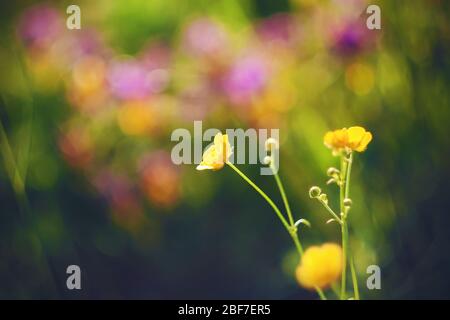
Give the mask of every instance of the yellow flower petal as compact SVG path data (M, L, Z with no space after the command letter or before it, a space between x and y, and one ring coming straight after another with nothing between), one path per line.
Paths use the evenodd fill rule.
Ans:
M232 149L228 141L228 136L218 133L214 138L213 144L208 147L204 153L202 159L201 163L197 166L196 170L217 170L221 169L228 160L232 153Z
M370 132L366 132L361 140L360 144L355 150L359 152L362 152L366 150L367 146L370 142L372 139L372 134Z
M337 130L327 132L324 137L324 142L326 146L332 149L337 151L345 147L347 143L348 139L348 136L347 129L345 128Z
M363 127L358 126L355 126L351 127L347 130L348 134L348 139L349 143L359 143L366 131Z
M329 131L325 134L324 139L324 143L327 147L332 148L333 146L334 133L332 131Z
M348 141L348 133L346 128L342 128L344 129L337 130L335 131L334 136L334 144L338 147L340 148L345 147Z
M349 139L347 147L353 150L360 152L365 151L369 142L372 140L372 136L370 132L367 132L363 127L357 126L355 126L348 129L348 131Z

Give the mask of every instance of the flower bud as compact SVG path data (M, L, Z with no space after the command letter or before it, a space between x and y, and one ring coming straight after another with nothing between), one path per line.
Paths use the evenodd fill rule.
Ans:
M279 143L276 139L272 138L270 138L265 141L265 150L268 151L272 151L274 149L278 149L279 147Z
M265 165L269 165L270 164L272 160L270 156L266 156L265 158L264 156L263 162Z
M349 207L352 205L352 200L349 198L347 198L343 200L343 202L344 206Z
M328 176L333 177L334 175L338 175L340 172L339 170L333 167L329 167L331 168L328 168L327 173Z
M320 196L322 192L320 188L318 186L314 186L310 188L309 193L310 198L316 198Z

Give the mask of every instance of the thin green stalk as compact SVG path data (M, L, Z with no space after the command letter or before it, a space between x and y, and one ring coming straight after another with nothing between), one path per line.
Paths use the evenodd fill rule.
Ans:
M344 158L346 156L341 156L341 177L339 186L340 190L340 200L341 222L342 220L341 227L342 242L343 258L343 262L341 280L341 292L340 299L343 300L346 298L346 276L347 262L348 240L348 230L346 218L346 214L344 205L345 193L347 174L347 163Z
M326 209L333 217L339 224L342 224L342 220L339 217L327 203L319 199L318 200Z
M344 211L344 207L343 203L345 198L346 173L347 169L347 163L344 159L345 156L341 156L341 169L340 171L341 173L339 186L340 190L340 205L341 215L343 215Z
M342 273L341 280L341 294L340 299L342 300L346 299L346 277L347 261L348 241L348 230L346 221L343 218L343 222L341 226L342 239L343 259Z
M275 204L265 192L260 189L257 185L242 172L235 166L231 163L227 162L228 165L235 171L248 183L265 199L274 210L280 220L285 228L290 234L290 227L284 216L283 216L281 212Z
M350 266L352 278L353 286L354 290L355 300L359 300L360 299L359 290L358 286L357 279L356 271L354 265L353 257L350 254Z
M288 200L282 183L280 178L278 174L271 164L270 167L271 168L278 187L285 206L289 221L291 226L293 227L295 222L294 221L293 217Z
M276 181L279 190L288 216L290 227L289 232L294 242L298 252L299 252L300 258L303 254L303 250L302 246L298 237L297 228L295 227L295 223L293 217L287 197L282 183L280 178L278 174L273 166L271 161L270 168L272 171Z
M298 234L296 233L292 233L292 232L290 233L295 245L300 257L300 259L303 255L303 248L298 237Z
M349 197L349 193L350 179L352 166L353 160L353 153L351 153L348 159L347 171L346 175L345 190L345 198L347 198Z
M350 267L352 275L352 282L355 299L358 300L360 299L359 295L359 291L354 263L352 254L350 249L348 248L347 253L350 265ZM345 186L345 191L344 198L349 198L350 183L350 179L353 160L353 153L351 153L349 157L347 162L348 162L346 175Z
M327 300L326 296L325 295L322 290L318 287L315 287L316 290L321 300Z

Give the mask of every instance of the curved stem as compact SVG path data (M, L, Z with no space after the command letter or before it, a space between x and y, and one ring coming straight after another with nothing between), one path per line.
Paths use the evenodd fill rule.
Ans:
M275 204L265 192L260 189L257 185L242 172L235 166L231 163L227 162L227 166L228 165L235 171L248 183L266 200L276 213L283 225L290 234L290 227L284 216L283 216L281 212Z

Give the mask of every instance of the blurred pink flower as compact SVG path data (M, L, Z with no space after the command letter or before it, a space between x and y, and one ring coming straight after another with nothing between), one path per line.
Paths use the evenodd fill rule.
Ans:
M43 4L31 7L25 11L21 17L18 28L18 33L26 46L30 46L42 48L49 46L57 38L64 26L62 18L57 10L47 5Z
M185 45L190 53L201 56L204 55L214 55L225 49L227 45L227 37L223 28L217 23L207 18L200 18L195 20L188 25L184 36Z
M231 67L229 71L225 76L223 82L223 88L231 103L235 105L245 105L251 102L251 101L265 86L268 80L268 66L265 60L261 56L255 55L249 55L242 58L239 58Z
M108 81L111 92L116 97L124 100L143 99L149 96L151 89L150 82L148 78L148 74L146 70L142 65L135 61L130 60L128 61L113 62L111 66L108 75Z
M171 54L170 48L164 44L160 43L155 43L150 46L141 54L140 59L142 66L148 71L147 78L149 89L152 93L159 93L164 91L167 87L169 85L171 74L170 74Z

